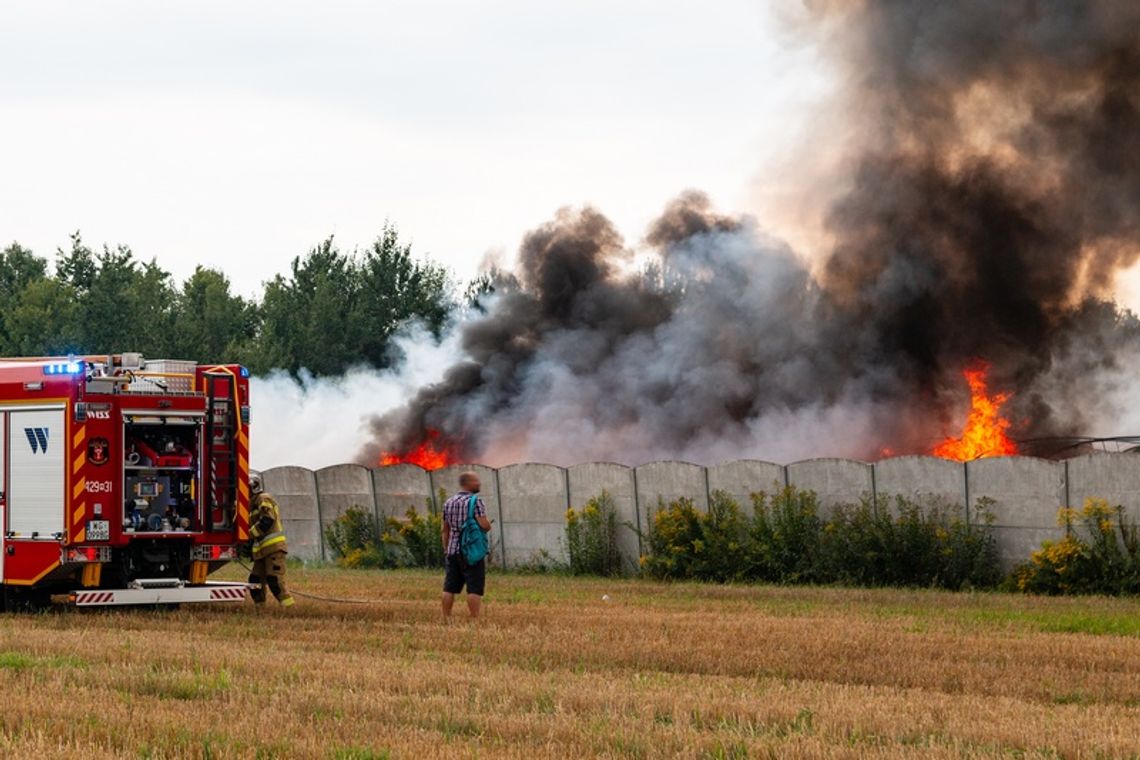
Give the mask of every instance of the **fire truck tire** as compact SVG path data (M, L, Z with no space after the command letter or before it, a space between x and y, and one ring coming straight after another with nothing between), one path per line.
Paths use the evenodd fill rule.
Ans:
M5 584L3 588L3 608L5 612L37 612L42 611L50 607L50 596L45 592L38 590L16 588Z

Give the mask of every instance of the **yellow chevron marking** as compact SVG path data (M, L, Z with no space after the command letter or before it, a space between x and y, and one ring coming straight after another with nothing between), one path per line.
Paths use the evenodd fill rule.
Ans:
M86 481L85 477L80 477L73 488L73 498L78 499L82 495L86 488Z
M86 463L86 452L82 452L77 455L73 464L73 475L79 474L78 473Z
M74 541L76 543L82 543L85 539L85 528L81 528L76 535Z
M72 524L79 522L85 514L86 510L85 502L81 502L76 508L73 512L72 519Z
M33 585L39 581L60 566L60 561L55 561L43 571L31 579L26 579L6 578L4 582L8 584L27 586Z
M86 436L85 427L80 427L73 437L73 447L77 447L81 445L85 440Z

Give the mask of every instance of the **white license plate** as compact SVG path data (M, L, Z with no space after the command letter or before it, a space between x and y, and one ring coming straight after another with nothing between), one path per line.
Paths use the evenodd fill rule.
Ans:
M89 521L86 530L86 540L91 541L105 541L110 539L109 530L109 521Z

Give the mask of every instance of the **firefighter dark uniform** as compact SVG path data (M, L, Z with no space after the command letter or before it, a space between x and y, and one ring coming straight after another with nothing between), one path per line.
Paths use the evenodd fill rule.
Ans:
M250 514L250 533L254 563L248 583L260 585L250 591L254 603L263 604L266 600L266 585L284 608L294 605L294 598L287 590L285 582L287 547L286 537L282 527L279 508L271 496L263 492L255 492L253 496Z

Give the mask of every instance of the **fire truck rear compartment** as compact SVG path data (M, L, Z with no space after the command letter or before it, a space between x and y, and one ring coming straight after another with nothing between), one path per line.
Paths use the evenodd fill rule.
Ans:
M124 424L124 490L123 529L126 534L197 532L202 530L202 517L199 500L199 476L198 457L201 420L193 417L130 417Z
M189 541L137 537L124 548L117 552L113 563L124 579L147 578L186 578L191 561L191 545Z

